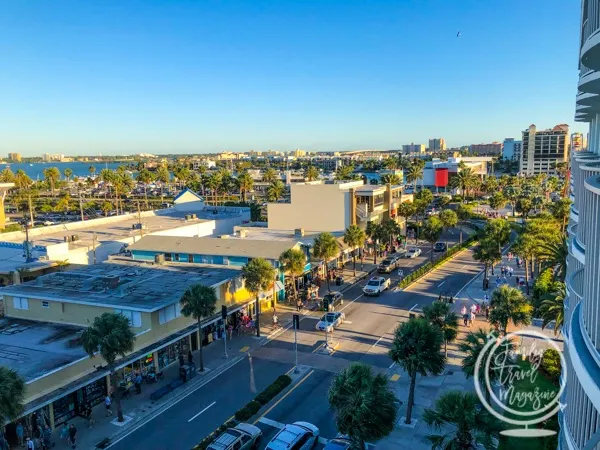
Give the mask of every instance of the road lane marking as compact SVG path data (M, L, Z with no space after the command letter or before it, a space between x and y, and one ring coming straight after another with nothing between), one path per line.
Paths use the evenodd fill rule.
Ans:
M243 347L238 351L243 352L247 352L250 348L249 346L245 346Z
M376 342L377 343L373 344L371 348L372 348L376 347L383 338L387 333L386 333L380 337Z
M199 416L216 404L216 401L215 401L209 405L202 410L198 413L188 420L188 423L192 421Z
M314 373L314 369L313 369L301 380L294 386L283 396L274 404L263 413L257 420L253 422L253 425L255 425L264 417L269 413L281 402L285 399L296 389L303 383Z
M447 281L445 280L439 284L438 287L440 287Z
M269 419L265 417L261 417L259 420L259 422L275 428L282 429L285 427L285 424Z
M400 375L399 374L395 374L391 376L390 380L394 382L396 382L400 379Z
M462 266L461 269L461 270L466 268L469 266L466 264Z
M316 353L319 349L325 345L326 344L322 343L320 345L315 348L312 352L312 353Z
M389 369L392 369L396 364L396 362L393 362L389 367Z
M412 307L410 308L409 312L413 311L418 305L418 303L416 304Z
M349 303L344 306L344 307L339 310L340 312L345 310L346 308L352 304L357 300L364 296L364 293L357 297Z

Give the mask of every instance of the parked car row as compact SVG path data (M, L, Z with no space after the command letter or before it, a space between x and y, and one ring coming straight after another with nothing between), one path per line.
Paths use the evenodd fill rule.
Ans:
M296 423L286 425L272 438L265 448L267 450L308 450L314 447L318 441L320 432L318 427L307 422L294 422ZM233 428L229 428L216 438L207 448L207 450L250 450L258 448L262 435L262 431L256 426L245 423L240 423Z

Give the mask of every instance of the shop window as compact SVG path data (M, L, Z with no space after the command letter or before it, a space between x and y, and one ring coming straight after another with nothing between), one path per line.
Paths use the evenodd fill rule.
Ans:
M13 297L13 306L15 309L28 310L28 300L27 298L19 297Z
M165 261L172 261L172 253L166 253L164 254L165 258Z
M117 309L116 308L115 313L120 314L126 317L129 321L129 325L132 327L140 327L142 326L141 319L141 313L137 311L125 310Z
M180 255L177 253L175 253L174 256L174 260L176 261L180 261Z
M189 263L193 263L194 262L193 260L193 256L194 255L190 254L188 256L188 261Z
M49 308L49 306L50 306L48 301L42 301L42 307L45 308Z

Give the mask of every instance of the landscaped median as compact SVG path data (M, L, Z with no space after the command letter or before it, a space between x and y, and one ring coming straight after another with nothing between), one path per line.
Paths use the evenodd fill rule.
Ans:
M447 251L445 255L433 262L427 263L405 277L399 282L398 287L401 288L405 288L419 279L445 263L454 257L457 253L474 245L479 241L481 230L477 230L479 231L472 235L466 240L462 244L454 246Z
M222 433L229 428L235 427L238 423L247 421L260 411L259 410L266 405L291 384L292 380L288 374L280 376L253 400L236 412L233 419L223 424L207 436L198 444L192 450L205 450L212 441Z

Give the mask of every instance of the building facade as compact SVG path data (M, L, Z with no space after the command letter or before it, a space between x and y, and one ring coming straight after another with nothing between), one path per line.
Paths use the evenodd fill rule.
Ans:
M12 162L21 162L22 160L21 154L19 153L8 153L8 159Z
M474 144L470 146L470 153L477 155L485 155L498 156L502 154L502 148L503 144L499 142L494 142L489 144Z
M539 130L533 124L527 129L522 132L522 151L520 157L520 161L519 172L524 175L534 175L542 173L553 173L556 164L567 162L567 156L569 144L569 127L564 124L556 125L553 129Z
M577 152L581 151L585 148L584 145L584 137L583 133L576 132L571 134L570 143L570 149L573 151Z
M429 139L429 145L428 149L430 152L434 152L445 151L446 149L446 143L444 138L432 138L434 139Z
M589 138L586 151L572 151L570 156L571 168L570 184L572 205L568 230L568 249L564 327L567 386L561 402L567 405L559 416L561 431L559 446L560 450L598 450L600 446L600 315L600 210L600 96L600 4L597 0L582 0L582 9L578 93L576 99L576 121L589 124Z
M520 158L522 146L522 141L517 141L513 138L506 138L502 145L502 157L509 160L514 161L520 161Z
M405 154L421 153L425 153L426 149L425 145L424 144L420 144L410 143L412 144L403 145L402 148L402 153Z

